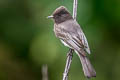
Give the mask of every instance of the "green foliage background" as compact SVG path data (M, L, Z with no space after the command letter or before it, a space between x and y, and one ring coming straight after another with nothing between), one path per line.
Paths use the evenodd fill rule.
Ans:
M72 14L72 8L73 0L0 0L0 80L42 80L41 68L43 64L47 64L48 66L49 80L62 80L62 75L63 73L66 60L66 53L68 52L68 48L64 47L61 43L55 36L53 32L53 24L52 20L48 20L46 17L52 14L53 11L58 7L62 5L66 6ZM97 73L97 77L90 80L120 80L120 0L78 0L78 14L77 18L78 22L81 26L88 40L90 48L92 53L89 57L92 63L95 68ZM78 57L75 53L73 59L69 76L69 80L86 80L86 79L83 74L80 62Z

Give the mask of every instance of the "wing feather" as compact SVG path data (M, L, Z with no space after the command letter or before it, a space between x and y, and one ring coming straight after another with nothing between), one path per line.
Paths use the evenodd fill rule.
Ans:
M87 54L83 53L82 53L79 51L84 50L88 53L90 54L90 51L88 43L86 38L78 23L76 21L72 20L71 22L71 20L65 23L64 22L58 25L57 24L53 25L56 27L54 27L54 31L57 37L59 38L72 48L81 53L81 54L85 56Z

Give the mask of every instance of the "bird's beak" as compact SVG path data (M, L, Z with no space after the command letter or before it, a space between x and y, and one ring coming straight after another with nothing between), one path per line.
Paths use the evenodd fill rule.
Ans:
M49 16L46 18L50 19L54 17L55 16L50 15L52 16Z

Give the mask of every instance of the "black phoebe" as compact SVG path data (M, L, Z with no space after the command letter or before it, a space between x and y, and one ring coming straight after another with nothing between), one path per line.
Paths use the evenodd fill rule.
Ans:
M86 53L90 54L90 51L88 43L86 38L82 30L76 20L74 20L72 16L69 12L64 6L61 6L55 10L52 15L53 16L48 16L48 18L53 18L54 22L54 31L57 38L59 38L64 45L72 49L76 52L79 57L82 64L83 69L84 73L85 76L89 78L94 77L96 77L96 73L89 60L87 57Z

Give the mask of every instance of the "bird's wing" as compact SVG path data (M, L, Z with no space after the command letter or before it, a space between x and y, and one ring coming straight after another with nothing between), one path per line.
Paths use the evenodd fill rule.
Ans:
M84 46L85 51L89 54L90 54L90 50L87 39L85 35L82 30L82 29L79 30L78 28L77 33L79 34L78 38L80 39L78 40L82 40L81 41Z
M90 51L87 40L84 34L80 28L79 24L75 21L69 21L71 22L67 22L67 24L65 23L64 25L64 23L57 25L57 28L55 29L57 33L56 34L57 37L61 39L63 40L61 41L63 41L72 48L75 49L75 50L83 55L87 55L85 53L86 50L89 54L90 52ZM83 54L83 50L85 50L84 52Z

